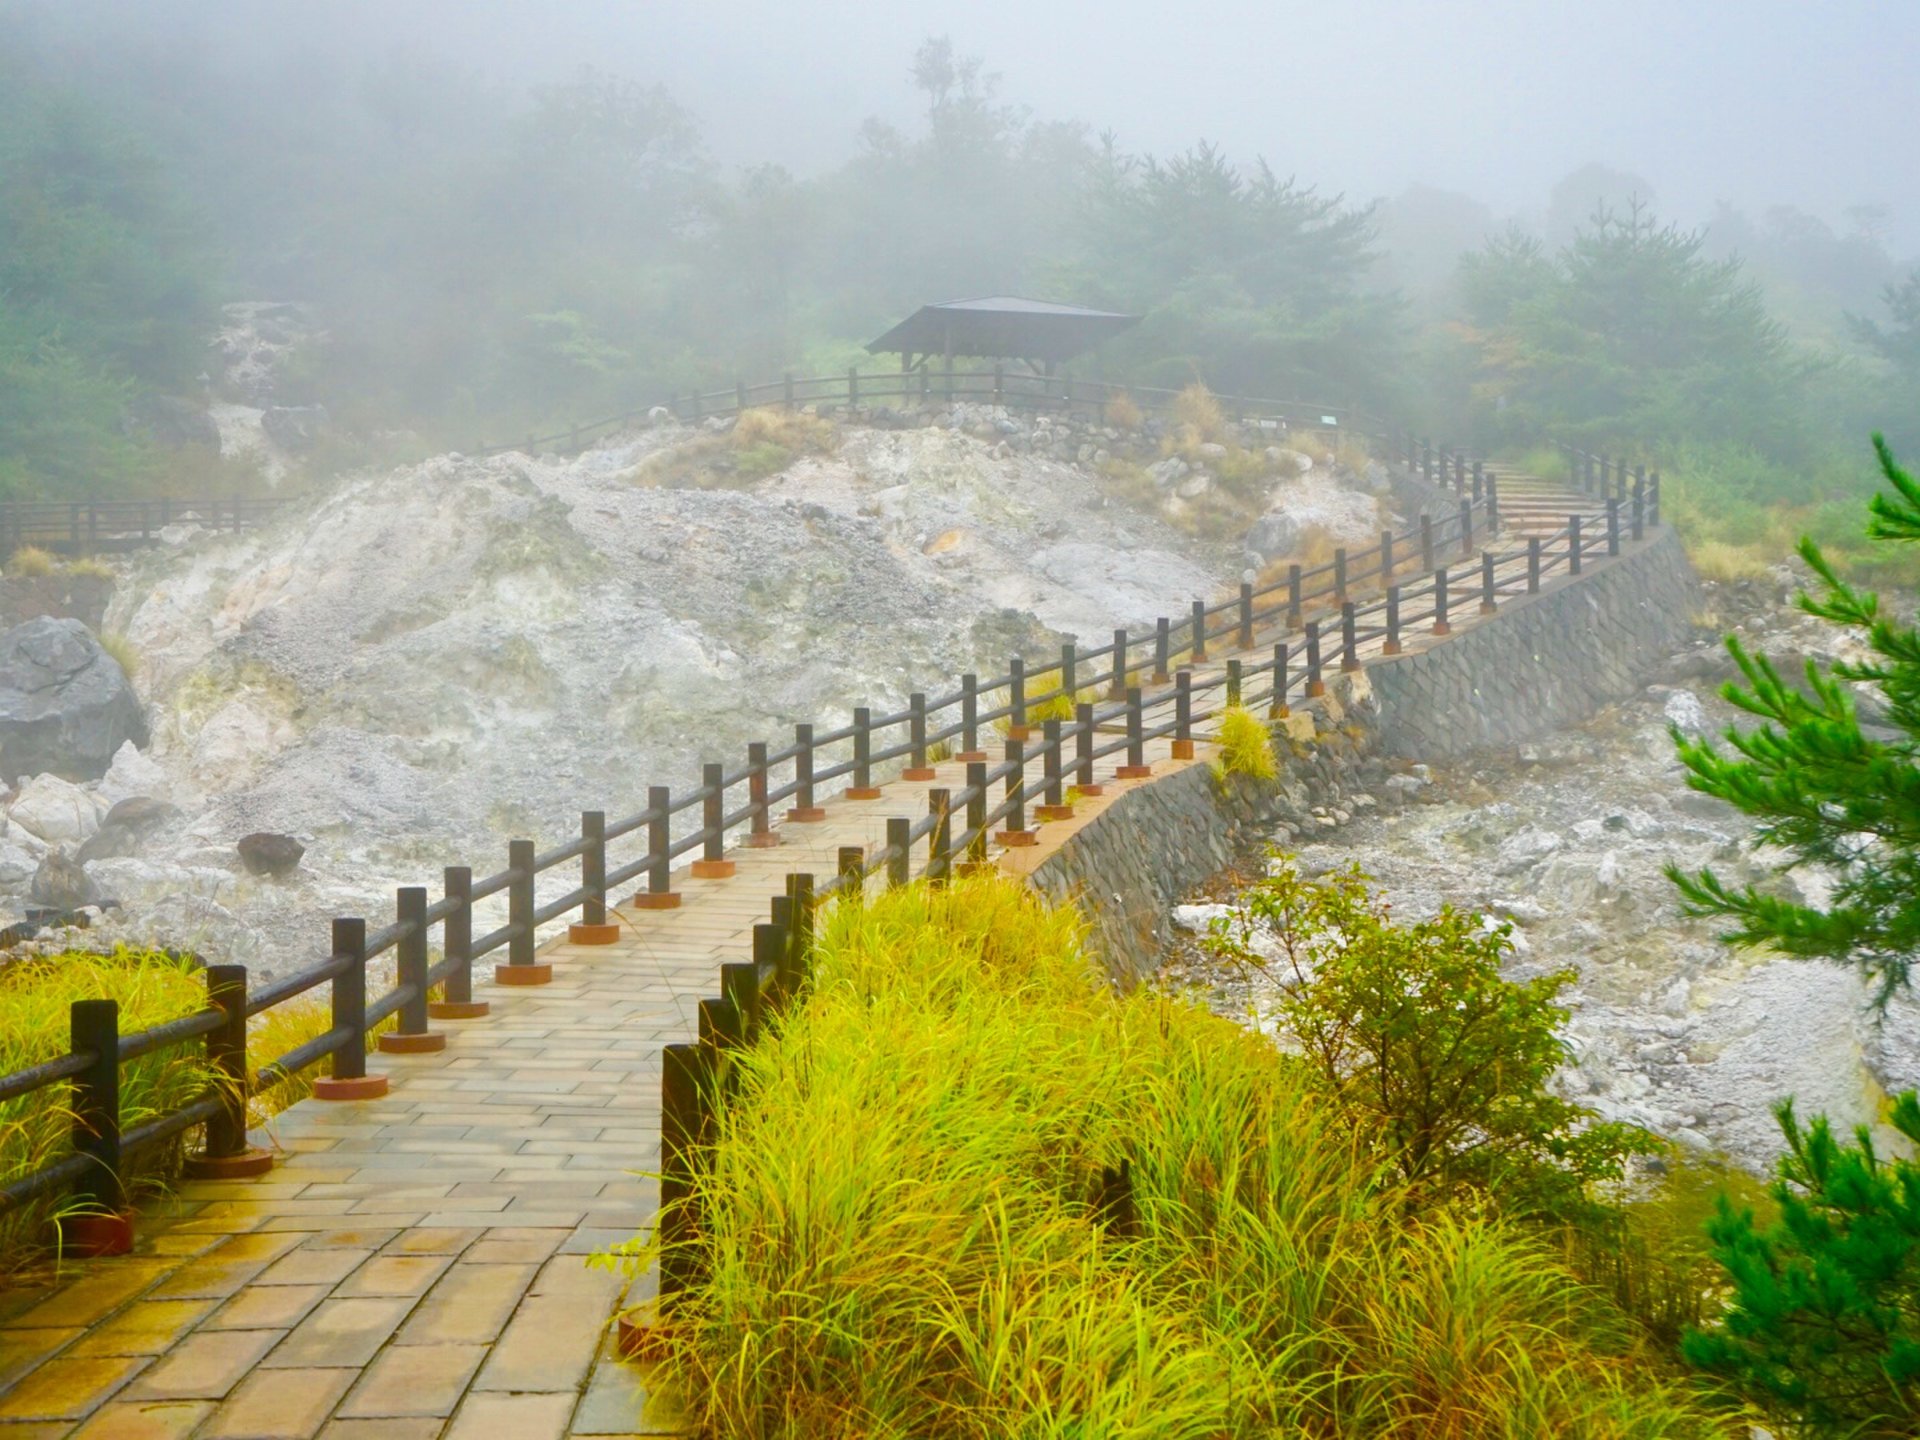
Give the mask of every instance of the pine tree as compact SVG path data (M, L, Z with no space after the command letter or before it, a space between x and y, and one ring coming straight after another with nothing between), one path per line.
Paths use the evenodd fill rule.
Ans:
M1837 1142L1823 1116L1802 1129L1788 1101L1775 1109L1788 1145L1772 1190L1779 1218L1762 1227L1750 1209L1734 1210L1724 1196L1707 1233L1733 1287L1732 1301L1714 1329L1690 1332L1682 1342L1687 1360L1724 1377L1735 1389L1799 1435L1867 1440L1920 1434L1920 1163L1877 1155L1869 1130L1861 1126L1854 1147ZM1920 1101L1909 1091L1895 1101L1889 1122L1909 1142L1920 1143Z
M1749 654L1735 636L1726 642L1746 682L1723 687L1726 700L1764 722L1754 730L1727 729L1724 752L1713 738L1674 736L1692 788L1723 799L1754 819L1757 838L1788 856L1785 867L1817 865L1836 878L1830 904L1823 910L1749 887L1731 889L1709 869L1690 875L1669 867L1693 914L1722 916L1735 922L1723 938L1734 944L1770 946L1787 955L1852 964L1875 987L1874 1003L1882 1011L1894 994L1907 987L1920 935L1920 631L1882 615L1877 595L1849 588L1810 539L1802 539L1798 552L1824 583L1824 593L1799 597L1804 611L1837 625L1863 630L1871 658L1826 669L1807 661L1804 690L1786 682L1767 659ZM1920 484L1899 466L1882 437L1873 436L1882 474L1892 488L1870 501L1869 536L1887 541L1920 541ZM1865 734L1846 682L1875 683L1885 700L1885 724L1897 734L1889 739Z

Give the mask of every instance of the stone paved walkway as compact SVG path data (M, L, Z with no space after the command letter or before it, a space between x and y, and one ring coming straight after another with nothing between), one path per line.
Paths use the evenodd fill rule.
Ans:
M494 1011L480 1020L439 1023L450 1039L440 1054L371 1057L392 1078L389 1096L359 1103L300 1102L256 1139L280 1150L280 1164L261 1180L183 1183L163 1215L146 1215L135 1256L71 1266L56 1287L0 1295L0 1440L122 1440L126 1438L408 1440L526 1440L680 1433L671 1400L648 1393L642 1370L612 1354L610 1323L623 1302L624 1277L587 1265L586 1256L644 1230L655 1206L656 1185L636 1175L657 1165L660 1047L695 1034L698 999L717 992L719 964L748 958L751 930L793 870L832 875L841 845L881 846L888 816L923 816L929 785L964 786L963 766L947 763L933 783L892 782L878 801L832 800L825 824L783 827L780 848L735 851L739 873L724 882L675 878L687 898L676 911L619 911L622 940L606 947L543 946L555 980L540 989L483 987ZM1141 781L1112 782L1113 756L1098 767L1108 794L1041 832L1049 846ZM1163 740L1148 745L1158 775L1178 767Z

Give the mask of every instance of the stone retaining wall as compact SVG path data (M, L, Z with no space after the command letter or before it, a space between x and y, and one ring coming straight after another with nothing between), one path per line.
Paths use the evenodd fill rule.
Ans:
M1699 602L1697 581L1676 533L1666 528L1641 549L1577 579L1561 577L1536 596L1506 601L1494 621L1477 623L1429 649L1368 663L1375 698L1377 739L1384 753L1424 760L1446 759L1532 739L1583 721L1601 707L1635 691L1654 667L1687 640Z
M1584 720L1601 706L1631 694L1648 671L1688 637L1698 585L1677 537L1668 529L1642 548L1577 580L1561 580L1424 652L1373 661L1357 675L1329 677L1330 696L1302 707L1275 728L1282 775L1271 784L1215 775L1209 764L1192 764L1127 792L1067 837L1032 873L1032 883L1051 898L1077 897L1093 928L1095 945L1117 982L1130 985L1154 969L1165 942L1169 907L1184 894L1244 856L1284 820L1307 830L1310 809L1348 786L1360 768L1380 769L1379 755L1436 760L1523 741Z

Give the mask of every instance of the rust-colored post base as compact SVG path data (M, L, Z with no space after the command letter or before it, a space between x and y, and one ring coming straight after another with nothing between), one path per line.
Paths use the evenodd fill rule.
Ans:
M775 848L783 843L776 832L770 830L763 832L749 834L739 842L746 848Z
M649 1300L618 1318L616 1345L621 1358L650 1362L662 1359L665 1352L665 1331L656 1300Z
M1439 621L1434 624L1431 633L1437 636L1446 636L1451 634L1451 627L1449 623L1444 621Z
M64 1216L58 1221L63 1254L79 1258L103 1258L128 1254L132 1250L134 1238L134 1215L131 1210L115 1213L92 1213Z
M253 1178L266 1173L272 1168L274 1157L269 1151L255 1147L248 1147L237 1154L227 1157L215 1157L202 1154L188 1157L183 1163L183 1174L190 1179L219 1180Z
M844 792L844 797L849 800L863 801L879 799L882 794L882 788L878 786L866 786L862 787L848 787Z
M442 1033L429 1031L415 1034L404 1034L393 1032L382 1033L377 1038L377 1047L381 1053L400 1054L416 1054L443 1051L446 1044L446 1036Z
M1340 667L1342 673L1351 673L1362 669L1362 663L1356 658L1342 660Z
M957 873L963 877L997 873L997 864L989 858L961 861L955 868Z
M1088 798L1097 798L1105 793L1105 783L1086 783L1074 787L1080 796Z
M1006 734L1007 739L1024 743L1039 733L1039 727L1031 725L1009 725Z
M703 859L694 860L689 868L692 878L706 880L718 880L732 878L737 872L737 863L729 859Z
M1036 817L1042 822L1054 822L1071 819L1074 815L1074 807L1070 804L1051 805L1043 804L1036 807Z
M995 838L999 844L1009 848L1016 848L1032 846L1038 844L1038 832L1033 830L1009 830L996 831Z
M388 1079L384 1074L349 1078L325 1077L316 1078L312 1094L313 1099L329 1101L354 1101L378 1098L388 1094Z
M1398 655L1402 653L1402 645L1398 640L1388 640L1383 642L1380 653L1384 656Z
M931 781L938 778L938 772L936 768L929 766L927 767L914 767L903 770L901 774L901 780L911 782L920 782Z
M1481 615L1490 615L1497 612L1497 603L1490 601L1483 601L1478 608Z
M682 902L682 895L678 892L667 891L663 892L642 891L634 893L629 902L629 908L641 910L665 910L679 908Z
M1123 780L1141 779L1150 777L1154 771L1151 763L1141 765L1122 765L1116 768L1116 778Z
M495 979L497 984L509 986L536 986L550 983L552 978L552 965L547 962L538 962L530 964L520 964L502 963L495 966Z
M790 808L786 813L787 822L798 824L823 823L827 817L825 809L819 806Z
M962 763L986 763L991 759L985 751L975 750L969 750L958 753L953 757L955 761Z
M581 922L570 923L567 943L578 946L598 946L614 944L620 939L621 927L615 923L592 924Z
M1305 688L1305 693L1308 698L1316 698L1326 695L1326 689L1324 681L1316 680L1308 683Z
M1195 755L1195 742L1191 739L1174 739L1171 743L1171 757L1176 760L1192 760Z
M460 1020L486 1017L490 1012L490 1001L430 1001L428 1005L428 1018Z

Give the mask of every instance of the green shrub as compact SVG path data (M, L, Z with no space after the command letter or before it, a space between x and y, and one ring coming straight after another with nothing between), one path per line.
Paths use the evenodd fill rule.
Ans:
M1262 780L1272 780L1278 773L1268 724L1243 707L1232 706L1224 708L1218 718L1216 772L1222 775L1239 774Z
M196 1012L205 1005L206 983L194 962L123 946L109 954L74 953L20 961L0 969L0 1074L9 1074L68 1053L70 1004L81 999L118 1000L122 1034L144 1029ZM0 1185L33 1173L71 1153L71 1122L66 1085L54 1085L0 1103ZM119 1091L122 1127L127 1130L197 1099L213 1081L201 1044L189 1042L123 1063ZM51 1221L72 1204L64 1198L53 1198L0 1212L0 1275L40 1256L52 1239ZM138 1157L138 1176L164 1175L177 1153L177 1146Z
M1788 1100L1775 1109L1788 1148L1772 1191L1779 1217L1763 1226L1751 1210L1724 1201L1707 1231L1735 1294L1717 1326L1688 1334L1683 1351L1694 1364L1715 1372L1798 1436L1883 1440L1920 1434L1920 1162L1879 1156L1868 1129L1861 1126L1851 1147L1836 1140L1823 1115L1802 1129ZM1920 1102L1910 1090L1893 1102L1890 1123L1908 1145L1920 1144Z
M1566 969L1523 982L1506 980L1499 967L1510 949L1507 927L1484 928L1479 917L1445 907L1432 919L1398 925L1358 868L1311 882L1287 864L1251 889L1235 922L1217 922L1210 944L1215 953L1239 963L1277 970L1275 1017L1300 1048L1309 1082L1399 1175L1418 1205L1476 1193L1513 1217L1573 1219L1592 1213L1592 1183L1620 1177L1626 1155L1654 1151L1657 1142L1636 1127L1593 1122L1590 1111L1548 1093L1547 1083L1566 1056L1558 1033L1568 1014L1555 1000L1577 973ZM1285 958L1269 963L1256 946L1257 927L1275 936Z
M792 1440L825 1435L1213 1440L1217 1437L1676 1437L1733 1435L1666 1379L1602 1304L1510 1228L1443 1205L1407 1218L1398 1185L1354 1141L1346 1121L1302 1090L1300 1064L1263 1038L1163 991L1117 995L1084 955L1080 919L1003 877L982 874L939 887L912 885L824 915L809 992L757 1045L730 1058L732 1087L695 1189L706 1270L666 1316L662 1379L687 1399L703 1432L723 1440ZM651 1240L623 1252L633 1265L657 1258Z

